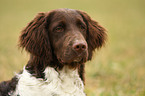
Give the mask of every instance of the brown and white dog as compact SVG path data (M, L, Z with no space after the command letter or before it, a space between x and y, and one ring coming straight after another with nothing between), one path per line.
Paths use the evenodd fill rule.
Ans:
M84 81L85 83L84 72L85 62L92 59L92 55L94 50L102 47L105 42L106 38L106 33L104 28L100 26L97 22L93 20L84 12L78 10L68 9L57 9L49 12L43 13L39 13L26 27L22 32L20 37L19 44L20 47L30 53L30 59L27 64L24 68L22 72L17 75L9 81L5 81L0 84L0 96L85 96L84 89Z

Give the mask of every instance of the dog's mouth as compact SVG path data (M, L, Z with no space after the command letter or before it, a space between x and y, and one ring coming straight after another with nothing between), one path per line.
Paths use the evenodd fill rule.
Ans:
M77 63L81 61L82 61L82 57L76 57L73 61L73 62L77 62Z
M82 57L75 57L75 58L68 60L64 60L61 58L58 59L59 62L63 64L76 63L78 63L84 60L83 59Z
M71 69L75 69L76 68L87 61L88 57L88 56L87 52L85 52L81 54L73 54L65 56L59 57L57 57L57 58L59 62L60 63L65 66L67 66Z
M58 58L58 61L62 64L67 64L78 63L82 63L87 61L87 57L89 57L85 54L82 54L78 55L74 55L73 57L73 55L69 57L62 58Z
M59 62L65 66L67 66L71 69L75 69L78 68L79 65L80 67L81 63L82 65L83 59L82 57L78 57L73 60L68 61L64 61L61 59L59 59Z
M81 64L86 62L88 58L88 51L87 50L80 53L78 52L73 51L75 50L68 50L70 49L66 50L67 51L63 52L62 53L57 55L57 58L59 62L60 63L65 66L66 64L66 66L70 66L71 68L75 68Z

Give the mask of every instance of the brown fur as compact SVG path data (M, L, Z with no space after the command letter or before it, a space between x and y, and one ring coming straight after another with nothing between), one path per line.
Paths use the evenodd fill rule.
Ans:
M106 39L107 36L105 31L106 31L103 27L98 24L99 23L91 19L89 15L87 15L87 13L80 11L77 12L80 13L82 16L87 25L88 29L87 27L87 40L89 48L88 47L89 51L89 58L87 59L91 60L92 59L92 55L93 53L92 52L97 48L98 49L102 47L105 43Z
M78 70L80 77L85 82L84 75L85 62L92 59L93 52L97 47L97 49L101 48L104 44L106 39L106 34L105 29L101 26L95 21L90 18L86 13L81 11L69 9L57 9L59 10L54 10L49 12L43 13L39 13L24 29L21 33L19 41L19 46L23 49L30 53L30 60L29 60L27 65L26 66L26 70L28 70L31 74L37 78L41 78L45 79L45 75L43 72L47 66L55 68L57 72L58 71L60 70L65 66L69 66L70 69L74 69L78 68ZM0 84L0 96L4 93L3 90L7 90L7 85L10 85L14 83L9 84L10 80L9 82ZM77 44L84 44L81 46L83 46L81 50L76 49L74 49L79 47L73 47ZM17 83L17 79L15 82L16 82L11 88L13 91Z
M76 15L81 15L82 18L85 23L87 28L86 31L86 37L83 37L86 39L88 46L88 60L91 60L93 52L96 48L100 49L105 42L106 38L106 36L105 29L101 26L95 21L90 18L86 13L81 11L68 9L60 9L58 10L54 10L48 13L39 13L28 25L22 32L21 36L20 37L20 47L25 48L25 50L31 53L31 58L28 63L26 69L30 70L31 73L37 77L44 77L42 73L43 73L44 69L46 66L50 66L55 68L57 69L61 69L64 65L58 59L55 52L54 47L56 47L54 43L60 43L68 41L66 40L67 41L62 40L61 42L52 42L54 37L52 35L49 29L49 28L54 22L51 20L55 17L59 19L60 15L64 14L63 11L70 11L67 13L71 15L72 13ZM79 71L82 78L83 80L84 76L82 74L85 72L83 71ZM71 65L72 67L76 67L77 63L72 63ZM82 61L81 68L79 69L84 70L84 68L82 68L82 64L84 64ZM71 36L69 33L67 36ZM61 37L55 37L59 39ZM84 62L86 61L85 59ZM71 23L70 21L69 23ZM57 47L59 47L58 45ZM63 51L63 48L62 49Z

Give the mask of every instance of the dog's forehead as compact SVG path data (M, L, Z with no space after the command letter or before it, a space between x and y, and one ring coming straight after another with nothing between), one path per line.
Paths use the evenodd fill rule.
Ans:
M61 20L59 19L63 20L61 19L71 20L80 19L84 19L82 17L76 10L72 9L59 9L52 11L55 13L52 19L54 20L52 21L57 20Z
M64 15L68 14L69 16L69 14L74 15L79 15L77 11L73 9L57 9L53 11L56 11L54 12L61 14L66 14Z

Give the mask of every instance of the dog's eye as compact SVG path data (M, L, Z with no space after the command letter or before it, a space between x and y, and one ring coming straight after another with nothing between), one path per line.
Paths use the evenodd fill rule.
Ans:
M63 32L64 30L65 29L61 26L57 26L55 29L55 32Z
M83 24L79 24L79 28L83 31L87 30L86 29L86 26Z

